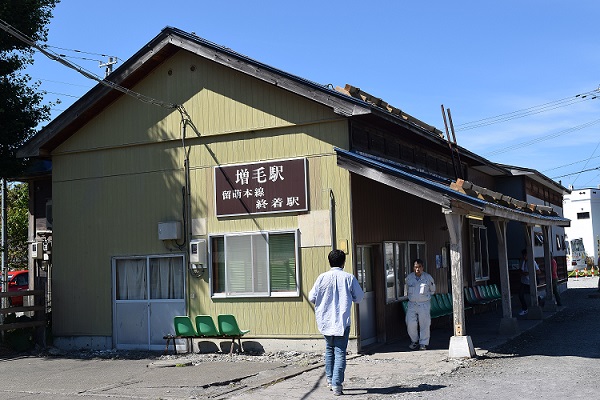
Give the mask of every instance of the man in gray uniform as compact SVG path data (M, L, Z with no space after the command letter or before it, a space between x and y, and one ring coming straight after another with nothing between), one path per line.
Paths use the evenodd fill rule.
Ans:
M423 261L420 259L416 259L413 264L414 272L408 275L406 281L408 300L408 305L406 315L406 320L407 330L411 340L410 349L415 349L426 350L429 344L431 319L430 310L430 298L434 294L436 289L433 277L423 270Z

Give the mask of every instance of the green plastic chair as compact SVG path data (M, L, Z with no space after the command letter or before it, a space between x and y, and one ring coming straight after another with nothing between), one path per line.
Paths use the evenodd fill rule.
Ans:
M235 343L235 339L238 339L239 349L243 352L241 341L241 337L251 330L244 330L240 329L236 319L234 315L228 314L220 314L217 318L218 327L220 332L222 336L231 337L232 341L230 351L230 355L233 351L234 345Z
M492 292L496 298L501 299L502 297L501 293L497 285L496 284L492 284L490 287L492 291Z
M470 304L475 305L480 304L484 304L484 302L479 299L475 296L475 293L472 287L466 287L464 288L465 298Z
M190 318L191 317L185 316L174 316L174 325L176 336L187 337L191 337L198 336Z
M452 303L447 295L447 293L445 294L440 294L438 300L438 302L441 302L444 306L444 307L448 314L452 314L453 312L453 307Z
M479 292L479 293L484 300L489 301L493 300L493 296L489 290L487 286L483 285L485 286L478 286L476 287Z
M196 329L199 336L208 337L217 337L222 335L217 328L211 316L207 315L199 315L195 317Z
M193 352L193 338L198 336L195 329L189 316L174 316L174 325L176 337L186 338L186 348ZM168 348L168 342L167 345Z
M444 315L444 312L440 305L439 305L437 297L433 296L431 296L430 301L430 314L432 319Z

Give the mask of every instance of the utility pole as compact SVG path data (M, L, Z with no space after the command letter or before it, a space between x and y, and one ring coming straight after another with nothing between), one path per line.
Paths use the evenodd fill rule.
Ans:
M105 63L100 62L99 67L102 68L102 67L106 67L105 74L105 79L112 71L112 66L117 63L117 57L110 57L109 55L108 59L109 60Z

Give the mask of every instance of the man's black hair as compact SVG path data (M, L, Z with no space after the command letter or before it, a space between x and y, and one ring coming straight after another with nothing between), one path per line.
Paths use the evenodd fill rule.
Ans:
M418 258L414 260L413 265L414 267L414 264L419 264L423 266L424 265L422 259Z
M341 250L336 249L331 251L328 256L328 259L331 267L340 267L344 266L346 257L344 252Z

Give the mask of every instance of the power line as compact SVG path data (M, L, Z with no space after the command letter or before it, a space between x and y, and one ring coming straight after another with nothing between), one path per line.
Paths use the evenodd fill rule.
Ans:
M590 160L593 156L598 148L599 145L600 147L600 142L599 142L589 158L586 161L585 166L584 164L583 168L587 167L588 164ZM574 179L573 184L576 182L579 177L581 173Z
M80 98L82 96L73 95L62 93L55 92L51 91L45 91L45 93L53 94L61 96L64 96L76 98Z
M500 149L491 152L486 154L486 156L490 156L505 153L512 150L536 144L540 142L552 139L562 135L576 131L581 130L594 125L600 123L600 119L592 121L570 128L558 132L544 137L538 138L533 139L528 141L522 142Z
M57 81L43 78L36 77L32 77L32 79L41 81L45 82L49 82L67 85L77 86L86 88L90 89L88 85L77 84L68 82Z
M587 172L600 169L600 166L597 167L588 169L572 173L554 177L550 178L552 179L556 179L569 176L580 174L584 172Z
M544 170L543 172L546 172L562 168L570 166L583 162L590 160L588 159L583 159L585 160L581 160L559 166ZM600 158L600 156L594 156L596 157L592 157L589 159L596 158Z
M0 28L32 47L38 50L47 57L64 65L78 72L88 78L96 81L102 85L116 90L135 98L140 101L169 109L177 109L181 111L182 106L171 103L164 102L136 92L110 81L101 78L95 74L67 60L54 52L39 45L31 39L1 19L0 20Z
M64 54L59 54L60 57L71 59L76 59L88 61L92 61L101 63L104 61L102 60L89 58L85 57L69 56L68 56Z
M44 44L42 47L47 48L52 48L60 50L73 52L91 55L94 55L104 57L112 57L116 59L121 60L120 58L113 55L104 54L91 52L82 51L82 50L63 48L61 47Z
M478 120L457 125L456 127L457 131L464 131L486 126L528 116L533 115L582 102L596 99L600 97L600 88L573 96L531 107Z

